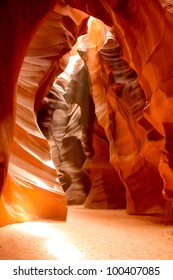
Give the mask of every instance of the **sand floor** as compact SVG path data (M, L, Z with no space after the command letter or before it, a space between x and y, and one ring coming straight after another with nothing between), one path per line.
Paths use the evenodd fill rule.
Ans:
M84 259L89 260L139 260L173 260L173 225L164 223L159 217L139 216L131 216L127 214L125 210L106 210L86 209L81 206L69 206L68 211L67 222L51 221L35 221L10 225L0 228L0 259L5 260L80 260Z

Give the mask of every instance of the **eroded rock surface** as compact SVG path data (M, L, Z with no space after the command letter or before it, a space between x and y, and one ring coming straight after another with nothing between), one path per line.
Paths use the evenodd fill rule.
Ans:
M84 203L85 207L94 208L126 208L129 214L162 214L167 204L168 218L171 218L173 193L172 179L173 175L173 158L172 140L173 136L172 119L172 75L173 55L172 46L173 8L172 1L131 0L127 1L115 0L108 1L104 0L94 1L90 0L38 1L33 4L28 0L23 0L19 7L17 0L1 4L0 14L1 38L0 50L2 55L0 67L0 93L1 97L0 108L0 187L1 191L0 206L0 225L42 217L65 219L67 212L67 203ZM71 60L74 56L78 58L70 70ZM87 29L87 22L90 15L96 18L90 17ZM10 21L4 20L10 15Z

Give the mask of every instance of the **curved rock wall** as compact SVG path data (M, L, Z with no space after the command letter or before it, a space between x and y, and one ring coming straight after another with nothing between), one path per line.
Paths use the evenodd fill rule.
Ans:
M172 5L169 1L161 1L162 5L157 1L136 1L132 0L128 1L108 1L100 0L97 4L90 1L78 1L69 0L65 1L72 6L80 9L100 19L108 25L114 26L117 39L122 49L122 56L136 72L141 86L145 93L146 101L143 111L143 115L151 124L155 130L154 135L150 132L149 137L144 133L147 138L143 142L149 157L152 162L159 171L156 177L159 181L160 189L161 187L163 178L165 198L172 199L172 147L171 143L172 135L171 131L172 115L171 97L172 75L172 54L171 45L172 39L171 35L172 17L171 9ZM139 133L138 129L130 132L132 139L128 143L133 143L131 147L141 156L140 149L141 141L138 137ZM112 106L113 101L113 94L107 95ZM102 119L99 119L106 130L108 125L103 123L103 115L101 112ZM89 50L90 54L87 58L96 53L94 50ZM99 60L94 61L99 68ZM114 164L115 159L113 157L110 161ZM114 105L113 111L117 110L116 105ZM129 165L124 168L129 171ZM123 143L121 149L125 150ZM97 99L95 103L99 107ZM132 129L137 128L133 124ZM129 150L131 146L126 144ZM97 84L93 81L95 88ZM109 117L105 113L105 118ZM145 139L143 134L141 139ZM100 14L101 10L105 12ZM151 149L153 153L148 152ZM138 168L141 165L137 164ZM98 9L100 4L100 11ZM94 80L92 73L91 76Z
M4 149L10 157L8 172L8 178L2 190L0 202L0 225L37 218L49 218L66 219L67 208L65 195L58 178L54 165L52 164L49 144L37 125L35 111L38 111L43 98L47 95L57 74L63 71L68 61L68 55L64 56L71 48L75 43L78 36L85 25L85 19L87 16L71 8L60 1L50 1L49 5L40 2L34 5L28 1L23 1L23 4L19 9L17 1L12 1L10 11L15 10L19 11L14 16L14 31L17 30L13 37L9 30L9 41L11 36L14 41L12 57L17 68L12 69L14 73L12 82L14 82L13 89L9 88L9 95L4 93L6 99L9 98L9 104L4 103L4 115L5 121L2 122L5 131L8 135L8 142L3 132L1 141L10 147L11 153L5 147ZM8 109L11 108L11 101L15 109L15 101L17 101L16 120L13 138L13 131L10 127L10 121L6 126ZM14 123L14 115L11 109L10 114L11 122ZM5 56L7 65L13 63ZM14 93L14 87L18 79L15 97ZM17 36L22 26L21 37ZM28 47L30 37L34 37ZM17 77L17 70L21 72ZM39 14L38 8L43 14ZM36 25L42 25L39 29ZM4 9L8 9L8 4ZM15 18L20 18L20 22ZM26 29L31 26L31 30ZM16 46L21 46L18 50ZM16 60L16 55L20 60ZM37 27L38 31L34 34ZM26 14L22 14L26 10ZM2 176L0 180L4 180ZM2 80L3 84L6 81Z
M92 20L88 34L82 38L79 44L79 53L86 63L90 75L91 85L91 90L95 106L95 111L99 124L103 127L109 143L109 161L118 174L126 189L127 203L127 211L130 213L137 214L152 213L161 211L163 201L161 193L162 187L162 181L159 175L157 168L150 159L145 150L148 143L145 130L142 126L138 124L130 110L130 106L125 103L124 100L116 95L116 84L112 86L110 78L110 66L103 58L102 50L100 51L106 35L105 28L102 23L97 20ZM158 158L158 151L155 156ZM127 83L127 82L124 77L124 82ZM97 34L97 36L93 36L93 34Z
M163 213L166 201L171 201L173 196L172 177L173 150L172 145L172 67L173 63L172 36L173 15L171 1L130 0L126 1L116 0L99 0L95 2L91 0L39 1L33 4L28 0L24 0L20 6L17 0L1 3L0 15L1 37L0 51L3 55L0 66L0 88L1 92L0 115L0 186L1 190L0 207L0 225L41 217L65 219L67 214L66 199L76 202L82 189L86 207L95 208L127 208L128 213L137 214ZM70 57L76 53L76 49L81 58L70 75L62 80L60 73L64 71ZM90 18L87 32L86 27L89 14L99 19ZM78 38L78 43L74 50L70 51ZM171 217L172 208L170 203L168 216ZM6 21L10 13L10 21Z

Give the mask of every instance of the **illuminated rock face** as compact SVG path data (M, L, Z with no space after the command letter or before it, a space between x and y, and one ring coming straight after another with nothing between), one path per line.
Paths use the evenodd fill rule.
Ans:
M5 26L3 32L4 37L3 39L4 45L1 45L1 53L4 53L2 62L1 75L2 94L1 113L1 146L2 150L1 155L2 159L1 186L2 189L0 203L0 225L37 218L47 218L66 219L66 199L57 175L55 168L51 163L50 146L37 125L35 112L39 109L43 97L46 96L57 74L63 71L68 61L68 56L63 57L64 54L68 52L75 43L78 36L85 26L85 19L87 15L82 14L61 3L57 4L57 1L50 1L48 5L45 1L33 4L28 1L23 1L19 8L16 0L9 5L6 3L1 11L2 15L1 19L14 12L12 20L13 28L9 26ZM7 182L4 183L6 169L7 169L9 155L10 157ZM14 112L16 105L17 100L16 122L13 135ZM13 93L17 82L16 95ZM4 48L9 45L10 51ZM6 21L2 21L2 26ZM7 105L7 98L9 101Z
M172 188L171 184L172 172L171 162L172 154L172 148L171 141L172 137L171 128L172 119L171 94L172 65L171 34L172 18L170 1L152 1L151 6L149 1L144 1L141 6L141 1L108 1L99 1L100 6L100 10L97 9L98 5L90 1L81 1L80 2L68 0L67 3L101 19L104 23L115 26L115 33L122 49L122 56L137 73L139 83L144 91L146 100L143 109L143 114L144 118L143 123L135 124L134 120L128 112L128 108L122 104L119 99L114 97L112 89L109 85L105 83L107 70L100 66L100 58L96 55L98 51L103 43L103 38L100 42L97 36L93 36L94 32L85 39L81 49L90 72L92 88L92 93L95 100L94 102L97 107L96 112L98 120L109 136L110 148L110 161L116 170L120 170L120 175L127 188L127 192L130 212L135 210L137 203L142 210L142 206L137 197L138 192L143 198L142 191L146 190L147 196L147 202L144 203L148 209L149 202L154 206L156 197L160 200L159 193L164 186L165 198L172 197ZM121 117L119 128L117 127L113 137L110 132L113 129L109 129L110 121L105 121L111 114L111 120L115 117L115 124ZM137 200L130 203L133 194L135 194ZM104 108L100 105L104 103L108 105L109 109ZM164 64L159 62L164 55ZM96 65L100 67L98 71L94 71ZM154 189L158 191L158 196L154 194ZM101 99L98 93L99 89L102 94ZM149 199L148 190L152 193ZM102 77L104 77L104 81L101 86ZM129 156L129 162L124 158ZM101 9L106 11L100 14ZM164 52L170 57L165 57ZM90 46L86 44L90 40ZM122 114L120 107L124 109ZM123 144L123 132L125 140ZM122 139L118 140L117 136ZM137 183L138 178L140 183Z
M173 63L172 36L173 15L171 1L130 0L126 1L116 0L108 1L104 0L94 1L90 0L42 1L32 4L28 0L24 0L19 8L17 1L7 1L0 10L1 41L0 50L3 55L0 66L1 101L0 106L0 187L1 191L0 206L0 225L41 217L61 219L66 219L67 203L84 203L85 207L94 208L126 208L129 214L140 214L163 213L166 201L173 198L172 175L172 136L172 67ZM79 56L70 73L65 68L75 55ZM87 32L86 25L89 14L99 19L91 20ZM11 14L11 23L5 24L5 19ZM70 51L78 38L78 43L74 50ZM170 206L168 216L172 215Z

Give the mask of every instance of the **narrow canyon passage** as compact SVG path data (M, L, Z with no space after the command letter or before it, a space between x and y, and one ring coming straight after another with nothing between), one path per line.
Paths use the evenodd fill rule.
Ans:
M82 206L68 206L67 222L51 221L41 220L10 225L0 228L0 260L7 260L72 260L119 260L173 260L173 230L172 225L165 224L159 216L138 216L128 215L125 210L107 210L87 209Z
M173 260L173 158L173 71L173 0L108 0L50 0L24 1L7 0L0 3L0 32L1 36L0 51L1 55L0 72L0 260L30 260L47 260L64 260L67 264L74 260ZM6 267L9 271L10 261ZM2 268L5 262L1 261Z

